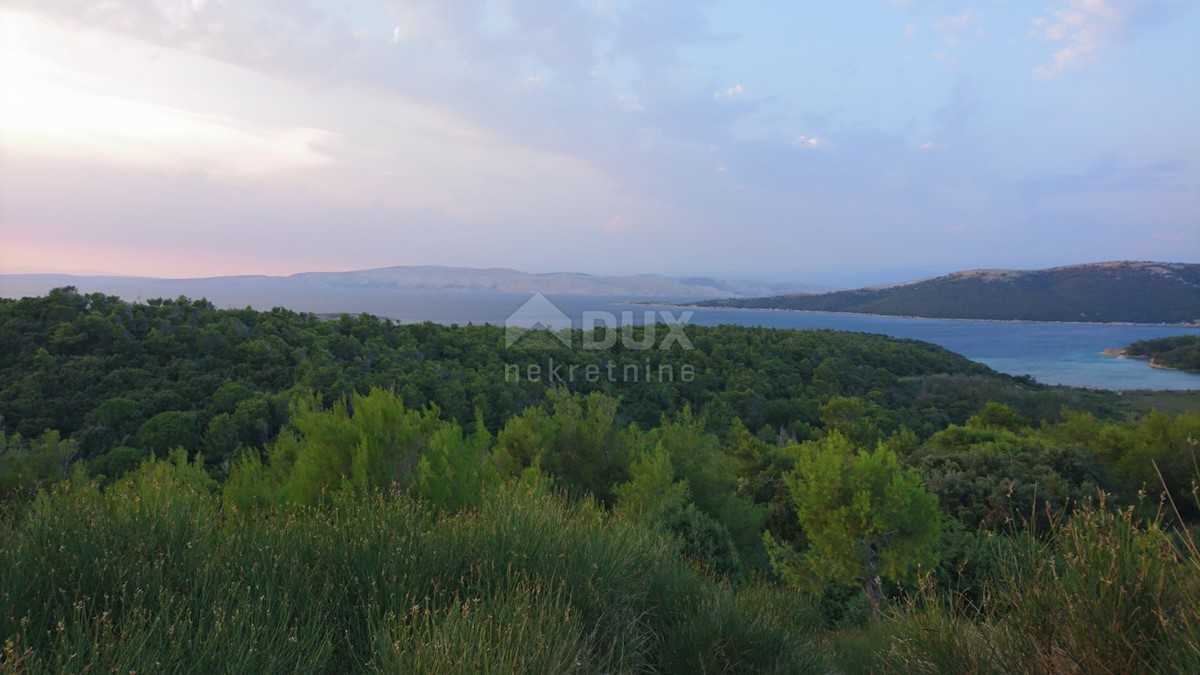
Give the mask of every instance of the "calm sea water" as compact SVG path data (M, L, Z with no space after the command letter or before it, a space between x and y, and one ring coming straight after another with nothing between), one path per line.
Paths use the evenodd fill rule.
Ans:
M1118 348L1141 339L1200 333L1199 329L1171 327L945 320L821 313L745 310L698 310L692 323L707 325L729 323L786 328L824 328L885 334L889 336L922 340L939 345L1005 373L1031 376L1043 383L1122 390L1133 389L1175 390L1200 389L1200 374L1154 369L1144 360L1115 358L1101 354L1105 349Z
M1043 383L1112 389L1200 389L1200 374L1153 369L1144 361L1103 356L1102 350L1121 347L1140 339L1200 333L1200 328L1024 322L995 322L907 318L833 313L719 309L686 309L672 306L626 304L631 298L584 296L548 296L578 327L585 312L606 312L641 323L645 312L670 311L676 318L684 311L693 311L690 323L706 326L728 324L799 329L823 328L883 334L932 342L1005 373L1031 376ZM206 287L201 293L219 307L254 307L262 310L281 305L298 311L371 313L405 322L430 321L449 324L488 323L500 325L532 296L525 294L446 292L401 292L370 289L275 289L259 292L231 287L221 288ZM172 285L171 289L152 287L79 288L83 292L99 291L117 294L130 300L186 293L195 298L202 294ZM6 287L0 295L17 296L27 293ZM43 293L45 289L19 289L26 292Z
M1142 339L1200 333L1198 328L1134 325L1101 325L1025 322L997 322L925 319L833 313L722 309L693 309L690 323L708 326L724 324L800 329L822 328L873 333L932 342L1010 375L1030 375L1042 383L1111 389L1200 389L1200 374L1153 369L1143 360L1113 358L1100 353ZM501 324L531 297L527 294L431 293L404 293L356 290L349 294L343 291L299 294L284 304L293 308L321 312L347 311L372 313L406 322L430 321L453 324L482 323ZM609 312L620 321L624 312L631 313L623 318L641 323L646 312L669 311L676 317L688 309L663 305L629 305L625 299L590 296L548 296L579 327L585 312Z

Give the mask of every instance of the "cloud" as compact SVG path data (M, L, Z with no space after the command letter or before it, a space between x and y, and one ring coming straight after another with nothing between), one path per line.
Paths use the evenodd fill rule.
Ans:
M982 39L986 35L979 22L979 16L976 12L964 10L953 14L945 15L933 21L932 26L935 32L941 37L946 47L930 53L935 60L941 61L953 69L958 70L961 65L959 53L968 38Z
M721 143L730 138L732 122L754 110L754 104L738 100L745 90L736 84L722 91L718 106L706 81L678 76L685 49L715 39L707 30L706 2L667 0L651 3L542 3L526 0L500 2L412 0L345 13L305 2L236 3L209 2L196 9L184 2L173 3L144 0L11 0L22 9L78 28L103 30L238 66L279 81L293 82L312 89L362 87L385 92L415 103L454 111L480 127L537 150L582 157L614 175L630 177L629 164L647 164L642 151L649 150L655 163L670 159L669 149ZM624 141L633 135L655 142L632 145ZM638 106L645 114L626 114Z
M1051 6L1051 18L1037 17L1032 22L1034 35L1050 43L1067 43L1054 51L1051 62L1037 67L1034 72L1037 77L1049 78L1078 67L1095 58L1097 50L1114 34L1118 32L1126 19L1123 9L1108 4L1103 0L1068 0L1065 4Z
M740 98L744 93L744 88L740 83L722 91L715 91L712 98L719 99L731 99Z
M203 171L215 174L245 177L321 167L334 162L329 153L339 142L338 134L314 127L252 122L219 113L193 111L140 98L75 86L89 74L73 71L30 55L20 56L6 51L0 55L0 68L6 72L5 89L0 100L0 140L6 149L60 157L88 158L126 167L155 168L177 171ZM55 34L32 29L33 38Z
M981 37L985 34L978 25L978 15L969 11L963 11L955 14L944 16L934 21L933 28L940 34L947 45L951 47L957 47L965 36L970 35Z
M1105 48L1143 30L1166 22L1189 9L1194 9L1194 4L1172 0L1067 0L1049 5L1047 15L1031 19L1029 32L1031 36L1056 46L1050 61L1035 68L1034 75L1040 78L1051 78L1079 68L1096 59Z
M729 23L704 0L537 2L533 0L397 0L355 4L352 12L314 2L192 3L182 0L8 0L80 37L103 33L102 41L147 43L145 63L188 58L171 85L138 87L139 73L111 70L90 90L155 104L155 126L211 121L262 142L228 141L242 152L185 159L188 167L256 163L262 157L298 170L219 181L203 168L209 182L241 186L257 199L264 185L279 187L254 208L223 193L206 194L188 225L303 221L302 240L362 219L344 253L313 244L312 259L343 254L348 268L363 254L382 266L392 251L459 264L529 266L535 250L554 250L582 268L601 264L600 248L630 267L655 265L654 259L619 249L635 239L641 252L679 245L697 265L796 266L781 245L766 253L750 241L814 242L813 256L833 266L872 232L878 261L897 253L881 243L889 234L926 256L947 224L1009 222L1022 251L1050 222L1011 176L1046 177L1072 149L1069 138L1105 123L1112 133L1093 138L1097 152L1143 146L1146 163L1164 158L1160 133L1195 139L1166 116L1155 128L1126 135L1111 111L1090 111L1086 95L1064 96L1065 114L1033 124L1024 90L995 89L987 72L964 72L949 91L942 67L903 51L942 49L950 60L970 51L974 67L1015 62L1008 42L975 43L981 20L995 34L1008 18L1022 30L1037 7L1053 2L1037 28L1039 50L1062 50L1078 27L1050 10L1072 7L1068 0L1042 0L1029 11L1018 3L950 4L892 0L905 14L876 4L914 44L883 40L857 52L862 68L826 73L822 59L856 43L861 8L844 9L843 26L815 27L822 40L794 39L777 51L758 38L776 28L805 25L802 7L778 16ZM1182 196L1163 196L1160 184L1120 191L1120 198L1160 212L1195 195L1193 174L1185 172L1174 182ZM967 180L997 188L994 202L963 201L948 213L936 186ZM149 184L120 198L146 210L115 211L106 223L169 221L139 194L153 192ZM225 75L197 79L214 63L261 78L240 87L227 86ZM1146 12L1130 10L1105 45L1154 19ZM1182 230L1182 218L1133 219L1142 232ZM754 235L731 243L728 228L741 222ZM477 242L465 252L441 233L453 228L457 240ZM850 223L850 235L835 234L827 223ZM1051 177L1057 190L1070 186L1071 177ZM101 212L107 195L85 202ZM1076 118L1094 112L1097 116L1075 129ZM277 96L275 88L296 91L293 99ZM320 138L312 130L334 131L336 138ZM989 49L997 61L974 61ZM55 184L48 166L41 186Z

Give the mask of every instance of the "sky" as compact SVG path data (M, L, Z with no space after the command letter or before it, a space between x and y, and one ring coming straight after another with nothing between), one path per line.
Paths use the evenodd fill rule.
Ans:
M425 264L608 274L658 273L849 285L896 281L971 268L1034 268L1108 260L1200 261L1200 0L860 0L855 2L423 0L378 2L293 0L0 0L0 271L185 277L343 270Z

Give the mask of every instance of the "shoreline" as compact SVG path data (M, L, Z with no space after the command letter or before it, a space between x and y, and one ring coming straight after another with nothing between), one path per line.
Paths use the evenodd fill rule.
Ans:
M1157 361L1151 356L1135 355L1131 355L1127 353L1127 348L1113 348L1101 351L1101 355L1122 359L1146 360L1151 368L1168 371L1187 373L1200 373L1199 371L1169 366Z
M940 321L957 321L995 323L1020 323L1061 325L1155 327L1184 328L1194 328L1200 331L1200 323L1170 323L1071 321L1036 320L1026 319L997 319L954 317L931 317L927 316L845 311L772 308L733 307L675 303L656 303L648 301L625 301L614 304L657 306L670 306L694 309L752 311L785 312L819 314L831 314Z

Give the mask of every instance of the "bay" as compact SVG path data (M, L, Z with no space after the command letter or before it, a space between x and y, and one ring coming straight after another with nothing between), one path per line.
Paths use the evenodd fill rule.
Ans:
M1145 360L1115 358L1101 354L1104 350L1124 347L1134 341L1168 336L1200 334L1199 327L1143 325L1012 322L930 319L838 313L677 307L666 305L635 305L630 302L665 302L662 298L552 295L547 297L579 327L586 312L609 313L615 322L629 321L662 320L664 311L677 318L690 311L690 324L710 326L728 324L791 329L826 329L874 333L931 342L1011 375L1029 375L1041 383L1120 390L1200 390L1200 374L1151 368ZM427 321L448 324L487 323L501 325L530 298L530 294L439 291L402 291L374 288L277 288L257 292L231 284L224 288L204 288L204 295L218 307L286 308L319 313L370 313L407 323ZM80 284L80 292L110 292L131 301L171 294L163 286L103 284L108 288L88 288ZM44 293L46 289L4 288L4 296Z
M630 302L662 302L661 298L624 298L604 296L552 295L548 298L579 327L586 312L610 313L618 324L624 321L643 322L650 311L652 320L663 320L665 311L675 318L690 310L690 324L710 326L729 324L790 329L828 329L882 334L931 342L1005 373L1031 376L1041 383L1118 390L1179 390L1200 389L1200 374L1151 368L1146 360L1117 358L1101 354L1106 349L1120 348L1138 340L1200 333L1200 328L1175 326L950 320L838 313L677 307L669 305L635 305ZM532 296L526 294L449 292L401 292L372 289L339 290L300 293L283 304L298 310L323 312L367 312L405 322L430 321L447 324L487 323L501 325Z

